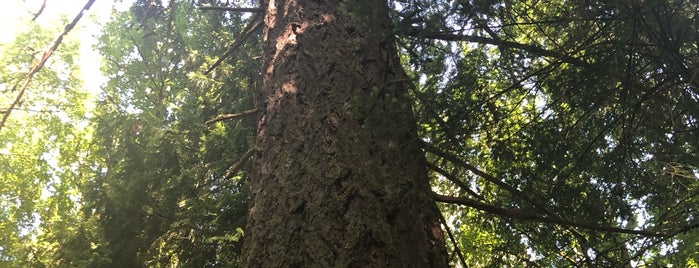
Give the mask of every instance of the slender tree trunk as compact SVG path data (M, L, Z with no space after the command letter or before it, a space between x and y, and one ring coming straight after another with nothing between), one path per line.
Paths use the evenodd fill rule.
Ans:
M264 109L258 125L256 162L251 183L253 201L250 209L242 260L242 267L447 267L447 258L437 209L430 197L424 158L421 152L404 79L405 75L399 64L392 36L386 1L373 0L322 1L304 0L268 0L265 4L266 10L264 40L262 104Z

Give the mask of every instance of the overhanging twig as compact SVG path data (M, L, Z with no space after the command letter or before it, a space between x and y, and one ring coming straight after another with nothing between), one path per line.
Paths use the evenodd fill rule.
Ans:
M486 200L481 196L475 192L464 182L457 178L452 174L448 172L440 167L428 161L426 164L428 168L438 173L443 176L447 179L451 181L455 184L460 188L465 191L472 196L482 201Z

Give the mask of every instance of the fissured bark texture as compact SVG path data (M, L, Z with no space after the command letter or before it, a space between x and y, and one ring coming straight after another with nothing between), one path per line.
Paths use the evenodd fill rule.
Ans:
M258 127L256 161L251 182L252 198L241 265L245 267L447 267L447 260L437 207L430 198L426 171L406 90L405 75L399 64L392 36L386 1L374 0L323 1L317 0L267 0L264 35L263 84L260 96L263 110Z

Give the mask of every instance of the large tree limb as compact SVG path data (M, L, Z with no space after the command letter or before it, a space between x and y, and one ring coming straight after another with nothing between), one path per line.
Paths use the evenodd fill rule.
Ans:
M514 209L504 208L484 203L465 197L456 197L441 195L433 192L434 201L445 203L457 204L466 206L503 217L513 219L527 221L532 221L575 227L597 231L632 234L654 237L664 237L667 235L661 232L643 230L634 230L596 224L567 220L534 214L529 213Z
M10 106L6 109L0 122L0 131L1 131L13 109L20 103L22 98L32 81L35 74L41 70L47 61L53 54L57 48L62 42L64 37L74 28L82 17L85 11L89 10L95 1L96 0L88 0L88 1L76 16L69 24L65 26L64 31L55 39L51 45L43 54L40 60L34 64L28 73L15 99ZM22 81L19 81L14 84L12 91L16 91Z

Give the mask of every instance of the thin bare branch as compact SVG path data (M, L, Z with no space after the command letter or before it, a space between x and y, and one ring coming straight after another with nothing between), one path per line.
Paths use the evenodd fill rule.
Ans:
M455 184L460 188L465 191L472 196L482 201L486 200L481 196L475 192L464 182L457 178L452 174L443 169L436 165L428 161L427 164L426 162L428 168L438 173L454 183Z
M231 178L239 171L242 166L251 156L254 151L254 148L250 148L247 152L245 152L238 162L237 162L228 170L224 176L224 180L227 180Z
M461 263L462 267L467 268L468 268L467 263L466 265L465 259L459 246L455 238L451 229L447 223L446 220L442 214L440 212L440 217L439 219L448 235L451 241L454 246L454 249Z
M257 114L258 110L257 108L254 108L240 113L220 115L212 119L205 122L205 126L216 122L225 120L229 120L241 117L246 116Z
M45 8L47 0L43 0L42 4L38 11L35 13L33 15L32 21L35 21L43 12Z

